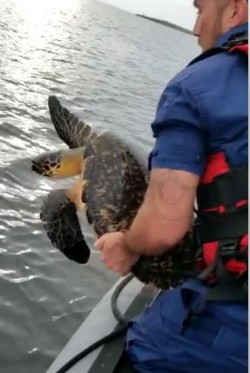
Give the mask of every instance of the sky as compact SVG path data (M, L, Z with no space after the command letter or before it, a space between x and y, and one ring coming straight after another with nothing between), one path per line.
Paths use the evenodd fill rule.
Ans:
M192 29L195 21L196 11L193 5L193 0L101 0L104 2L109 4L134 13L138 13L160 19L165 20L183 27L185 28Z

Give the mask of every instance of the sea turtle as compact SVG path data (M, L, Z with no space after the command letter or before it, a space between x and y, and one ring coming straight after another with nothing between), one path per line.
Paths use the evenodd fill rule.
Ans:
M85 240L78 220L77 211L85 212L89 224L93 225L95 233L99 236L107 232L128 229L143 200L148 183L149 177L148 171L129 146L117 136L108 132L98 133L89 125L80 120L76 116L63 106L55 96L49 96L48 104L52 121L59 137L67 144L70 149L41 154L32 160L32 170L47 177L69 177L80 174L80 176L70 189L64 190L54 190L49 193L42 205L40 216L46 232L52 243L56 247L70 259L82 264L87 263L90 255L90 250ZM188 233L176 249L160 256L146 257L142 256L134 266L132 272L138 279L147 284L152 283L158 288L166 289L181 277L181 273L193 270L193 256L190 233Z

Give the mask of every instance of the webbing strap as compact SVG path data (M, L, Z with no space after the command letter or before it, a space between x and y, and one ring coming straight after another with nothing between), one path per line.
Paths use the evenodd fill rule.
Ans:
M203 244L208 242L221 241L232 239L236 237L240 237L248 233L248 205L244 206L240 207L236 210L229 213L204 212L199 213L195 226L196 233L198 237L200 244Z
M215 178L213 182L208 184L201 184L197 191L197 198L200 210L203 210L220 206L224 206L226 209L235 206L236 202L248 199L248 167L242 167L221 175Z
M225 301L246 302L248 298L247 284L247 273L238 277L230 273L226 270L225 265L220 254L219 250L214 262L210 264L207 268L198 275L198 278L204 282L212 273L216 274L217 281L216 284L212 285L205 297L207 301Z

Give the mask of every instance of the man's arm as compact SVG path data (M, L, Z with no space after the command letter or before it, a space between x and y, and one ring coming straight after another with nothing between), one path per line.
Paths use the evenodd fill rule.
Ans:
M130 271L140 255L159 255L175 247L183 237L190 226L194 202L199 179L203 172L205 164L205 139L199 110L195 105L196 99L189 89L192 82L192 75L188 77L185 71L184 77L178 76L177 80L172 81L166 88L160 100L152 127L153 133L156 141L149 158L149 167L151 175L149 184L144 201L135 218L130 228L126 233L118 232L108 233L99 238L96 242L96 246L101 252L101 258L109 268L124 275Z
M129 250L134 253L141 255L158 255L175 246L182 238L190 227L196 191L199 181L199 176L190 172L178 170L156 168L151 171L150 182L145 197L144 201L132 225L125 235L125 241Z

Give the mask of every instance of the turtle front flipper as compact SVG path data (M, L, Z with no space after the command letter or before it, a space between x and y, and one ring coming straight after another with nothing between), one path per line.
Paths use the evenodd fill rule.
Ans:
M75 148L87 145L89 141L90 137L92 137L94 133L90 126L83 121L79 120L77 116L61 105L60 101L58 100L56 96L49 96L48 100L48 104L52 122L54 126L59 137L71 148Z
M71 177L80 174L82 170L84 159L84 148L78 148L76 149L63 151L51 152L47 152L42 154L38 156L32 160L32 170L44 176L58 178L62 178Z
M84 264L88 262L90 255L90 250L82 234L81 229L76 212L77 210L75 205L69 198L67 194L68 190L54 190L48 194L42 205L40 216L46 232L54 247L58 248L65 256L71 260L81 264Z

